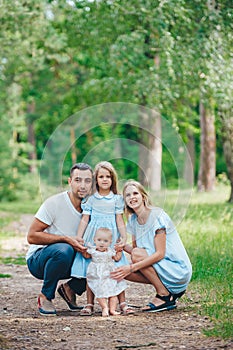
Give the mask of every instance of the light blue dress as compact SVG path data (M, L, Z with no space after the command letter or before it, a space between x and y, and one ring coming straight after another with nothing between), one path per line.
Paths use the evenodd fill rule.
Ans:
M127 225L127 232L135 236L137 247L146 249L148 255L152 255L156 252L154 242L154 238L158 229L165 228L166 230L166 248L165 257L161 260L152 265L153 266L165 287L172 293L179 293L185 290L191 278L192 272L192 267L188 256L177 231L169 216L160 208L155 207L152 208L147 221L146 224L142 225L138 223L136 214L133 214L129 219Z
M116 242L120 237L117 227L116 222L116 214L122 214L124 209L124 201L122 195L115 194L111 191L107 196L102 196L97 192L82 202L81 206L84 214L90 215L90 220L84 234L83 238L86 244L94 245L94 241L93 241L96 230L101 227L109 228L112 232L112 242L111 247L113 248ZM85 259L81 253L77 252L72 266L71 273L72 277L82 278L86 278L86 274L87 268L91 260L91 259ZM124 252L122 252L122 258L117 262L115 262L116 267L129 264L128 260L125 256Z

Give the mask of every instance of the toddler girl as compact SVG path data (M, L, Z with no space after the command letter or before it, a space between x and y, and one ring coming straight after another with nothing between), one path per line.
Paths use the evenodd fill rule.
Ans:
M86 253L83 254L87 258L93 258L87 268L87 282L88 286L94 294L102 309L102 316L106 317L110 315L119 315L120 313L116 311L118 300L117 296L127 288L127 283L123 280L118 282L110 277L110 272L114 271L115 267L114 260L119 261L121 257L122 253L121 251L116 252L115 250L110 247L112 240L112 233L110 229L106 228L98 228L94 237L94 242L95 246L88 246Z

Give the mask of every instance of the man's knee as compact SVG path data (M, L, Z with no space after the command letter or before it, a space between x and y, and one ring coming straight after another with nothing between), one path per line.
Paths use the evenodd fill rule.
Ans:
M56 259L61 263L68 264L68 265L72 264L73 261L75 256L75 252L73 248L69 244L63 243L58 243L56 249L57 247L56 253L54 257L55 261Z
M146 256L147 257L148 256L146 250L143 248L134 248L131 253L131 258L133 263L137 263L136 262L144 260Z

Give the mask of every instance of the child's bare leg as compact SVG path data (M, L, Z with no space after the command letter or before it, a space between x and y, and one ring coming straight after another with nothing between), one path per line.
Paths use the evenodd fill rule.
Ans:
M93 305L94 307L94 294L88 285L87 283L86 293L87 299L87 304L89 305Z
M125 291L121 292L118 296L119 304L125 303Z
M135 313L135 311L130 307L128 305L126 301L125 295L125 291L121 292L118 296L119 304L121 310L124 316L125 315L129 315Z
M107 299L105 298L97 298L97 300L102 309L102 316L105 317L109 316L108 305Z
M118 302L118 300L117 296L112 296L111 298L110 296L108 300L109 304L109 309L110 315L111 315L115 316L120 314L120 313L116 311L117 306Z
M81 311L80 314L82 316L91 316L93 314L94 304L94 294L87 284L86 293L87 299L87 303Z

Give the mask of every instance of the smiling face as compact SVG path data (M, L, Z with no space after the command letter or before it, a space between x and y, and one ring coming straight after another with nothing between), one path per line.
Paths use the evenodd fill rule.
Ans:
M134 185L129 185L125 188L124 193L124 198L126 205L134 211L136 211L141 208L144 204L143 196L142 195L138 188Z

